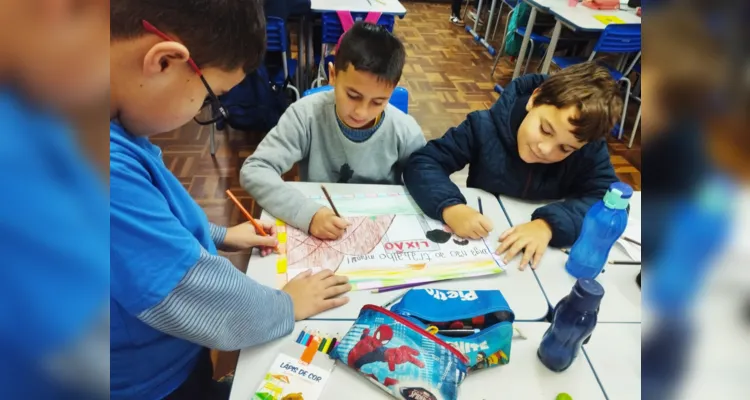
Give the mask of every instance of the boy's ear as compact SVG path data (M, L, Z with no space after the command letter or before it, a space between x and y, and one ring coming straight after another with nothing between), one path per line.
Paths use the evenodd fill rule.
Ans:
M535 97L539 94L540 90L539 88L538 88L534 90L527 103L526 107L526 111L529 112L533 108Z
M177 42L167 41L169 42L160 42L156 44L149 49L144 57L143 64L143 72L145 76L154 75L163 72L169 68L186 63L190 56L188 49L183 45Z
M334 84L335 86L335 81L336 71L333 63L331 62L328 63L329 77L329 85L333 86Z

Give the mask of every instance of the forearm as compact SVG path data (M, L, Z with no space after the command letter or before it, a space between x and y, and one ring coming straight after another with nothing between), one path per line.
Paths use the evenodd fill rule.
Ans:
M294 324L294 314L292 300L285 292L261 285L241 273L225 258L213 255L202 249L199 259L173 291L161 302L137 315L143 322L165 333L214 349L228 351L235 350L264 343L290 333Z
M241 184L255 199L260 206L275 217L307 233L313 216L322 207L312 200L305 197L302 193L285 182L281 178L273 169L260 160L248 159L242 169L240 178Z

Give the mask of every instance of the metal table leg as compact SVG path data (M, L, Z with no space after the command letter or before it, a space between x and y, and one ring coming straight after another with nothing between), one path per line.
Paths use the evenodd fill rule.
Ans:
M562 27L562 23L557 19L556 22L551 39L551 41L547 49L546 55L544 59L543 66L541 72L543 74L547 74L549 70L550 65L555 52L556 48L561 32Z
M534 7L532 7L527 24L525 33L517 60L512 78L515 79L520 75L521 69L524 63L524 58L529 44L531 32L532 32L537 14L537 9Z

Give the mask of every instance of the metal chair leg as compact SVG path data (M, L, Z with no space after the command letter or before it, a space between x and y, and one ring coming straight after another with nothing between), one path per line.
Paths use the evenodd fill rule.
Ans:
M530 39L529 40L529 51L522 75L524 75L527 73L527 69L530 61L534 53L534 41Z
M639 107L631 135L628 146L628 148L632 148L633 143L636 136L637 131L639 123L640 123L642 107L642 102L639 106Z
M622 138L627 108L628 103L630 95L631 87L631 81L627 78L621 78L621 81L626 81L626 92L621 119L618 135L618 140Z
M215 123L211 124L210 125L210 152L212 156L214 156L216 151L215 144Z
M461 20L465 22L465 19L468 12L469 4L470 0L466 0L464 4L464 9L462 17L461 15Z
M497 19L493 25L493 29L491 34L489 31L489 28L485 35L485 37L489 40L494 40L497 28L500 24L502 16L502 11L505 4L504 0L500 0L500 7L498 11L498 14Z

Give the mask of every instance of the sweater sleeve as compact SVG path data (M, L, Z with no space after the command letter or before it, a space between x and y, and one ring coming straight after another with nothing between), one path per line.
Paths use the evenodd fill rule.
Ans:
M310 130L303 121L299 108L293 105L283 114L278 123L266 136L252 155L245 160L240 172L240 182L243 188L251 194L262 208L278 218L305 232L308 231L313 216L320 209L320 205L304 196L301 192L285 183L280 175L289 171L295 163L307 158L310 148L311 134Z
M289 333L293 326L294 318L291 298L286 293L259 284L239 271L225 258L208 252L193 235L173 215L169 205L159 191L151 184L148 173L134 160L124 157L111 160L110 186L111 276L111 296L128 312L150 326L167 334L185 339L207 347L223 350L232 350L265 342Z
M475 142L473 126L471 118L467 118L462 124L449 130L443 137L428 142L425 147L413 153L409 159L404 172L405 185L415 201L427 216L437 220L442 220L442 212L447 207L459 204L466 204L466 200L457 185L450 180L451 174L464 168L471 160Z
M550 245L556 247L570 247L579 236L585 215L593 204L602 199L611 184L618 180L610 160L606 144L602 141L601 143L593 143L588 145L593 146L590 162L586 162L576 169L576 175L571 177L572 181L570 195L563 201L554 203L538 208L532 215L532 220L540 218L545 220L551 226L553 233Z
M411 155L425 146L426 142L424 134L421 128L413 118L405 115L406 119L407 117L409 121L403 124L404 129L400 134L400 142L398 147L399 151L398 157L397 184L403 184L403 180L402 176Z

